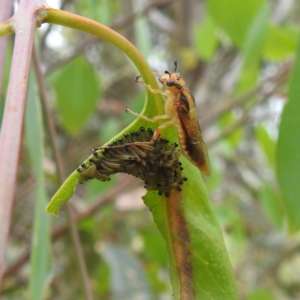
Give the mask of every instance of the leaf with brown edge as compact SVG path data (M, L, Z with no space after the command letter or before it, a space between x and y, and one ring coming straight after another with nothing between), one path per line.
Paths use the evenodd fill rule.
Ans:
M153 193L149 193L144 197L144 201L151 211L155 222L165 240L169 259L169 268L172 284L175 299L237 299L237 295L234 278L228 255L224 243L220 228L215 216L212 205L203 182L199 171L185 159L183 159L184 175L189 178L184 184L182 192L173 191L168 199L164 197L160 199Z

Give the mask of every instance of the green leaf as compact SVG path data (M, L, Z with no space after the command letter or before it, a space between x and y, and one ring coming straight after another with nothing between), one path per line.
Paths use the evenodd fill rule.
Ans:
M227 135L225 142L230 144L230 146L234 148L238 145L241 140L243 133L244 132L240 129L242 128L238 128L232 132L228 137ZM219 124L222 129L223 129L235 122L237 118L236 117L234 113L230 111L222 116L219 120Z
M211 59L213 56L217 47L218 40L217 39L215 34L217 27L213 20L212 19L208 14L204 21L201 25L197 27L194 36L195 36L195 40L196 48L199 54L202 59L207 61Z
M263 4L251 23L245 37L244 45L243 49L244 55L243 68L247 69L249 67L255 62L259 60L265 41L267 30L267 22L269 10L267 3Z
M270 60L282 60L294 54L296 50L298 33L294 30L290 30L289 28L278 27L270 24L267 31L266 40L263 52L265 57Z
M290 84L288 90L288 100L284 108L279 129L279 134L277 150L277 164L278 168L277 172L279 184L281 188L284 198L284 204L288 222L288 227L290 232L295 232L299 230L300 226L300 207L299 203L300 195L300 132L300 103L299 99L300 91L300 87L299 83L300 79L300 43L298 43L296 59L294 63L294 68Z
M243 68L240 76L238 86L236 90L235 95L240 95L244 93L253 87L256 83L260 72L259 66L259 62L258 60L254 62L247 67L248 68Z
M259 66L260 64L260 60L265 40L267 29L267 19L269 11L267 3L264 3L253 19L247 31L243 45L243 61L242 65L241 74L237 91L237 94L240 94L248 90L256 84L260 70Z
M89 5L90 10L91 14L94 17L92 18L98 21L98 22L108 26L109 23L110 25L113 15L112 17L111 8L112 2L109 0L92 0L92 5Z
M270 165L274 167L275 165L275 150L276 144L274 140L272 140L272 139L267 131L263 125L262 124L256 127L256 137Z
M143 254L147 261L151 261L151 263L157 262L161 265L166 265L167 263L167 256L165 250L165 245L164 241L162 237L159 233L157 229L152 226L149 229L148 227L141 232L144 242L144 249Z
M275 228L280 229L282 228L283 222L283 209L282 200L279 193L278 188L272 186L266 183L265 183L262 188L260 192L260 198L266 215Z
M242 1L238 0L229 0L225 1L213 0L208 0L208 10L210 15L219 26L229 35L233 42L233 43L242 48L245 38L250 26L258 12L265 3L265 1L259 0L246 0Z
M189 178L184 184L182 193L176 192L168 198L163 198L157 197L157 192L148 192L144 199L145 203L149 208L153 215L154 220L165 240L169 259L169 265L174 299L181 299L237 299L235 283L231 267L220 229L213 210L212 205L201 177L199 170L190 163L183 157L181 160L183 162L184 174ZM181 295L181 291L184 285L189 287L194 290L194 298L190 295L186 298ZM179 262L176 255L182 251L182 260ZM190 261L191 269L187 268ZM182 274L188 278L182 279ZM182 248L177 246L182 243Z
M51 199L51 201L47 204L46 208L46 212L47 212L54 215L54 216L58 216L59 209L61 205L68 201L72 196L74 194L75 188L78 183L78 179L79 179L77 170L75 170L64 182L59 189Z
M137 43L137 47L144 57L149 57L151 53L152 49L151 38L148 22L148 18L146 18L143 14L134 19L135 20L134 24L136 35ZM135 0L133 1L134 5L134 12L138 14L143 8L143 2L139 0Z
M29 289L30 299L37 300L43 299L47 287L49 283L50 265L51 260L50 249L50 217L44 210L47 199L45 188L44 171L44 148L43 125L41 108L34 89L34 82L32 73L31 72L28 89L25 118L25 130L27 147L32 164L36 179L35 202L33 225L32 244L30 260L30 270Z
M251 293L247 299L248 300L275 300L276 298L274 296L272 291L265 289L255 289L255 290L251 292Z
M96 102L99 97L99 81L92 67L81 57L75 59L61 70L59 73L54 75L54 87L57 97L57 104L60 110L62 126L71 134L78 133L82 128L91 114L95 109Z

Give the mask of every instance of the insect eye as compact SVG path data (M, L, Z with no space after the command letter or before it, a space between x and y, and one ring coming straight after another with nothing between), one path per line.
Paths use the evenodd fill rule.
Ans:
M174 86L175 84L174 80L167 80L166 83L167 86L170 87Z

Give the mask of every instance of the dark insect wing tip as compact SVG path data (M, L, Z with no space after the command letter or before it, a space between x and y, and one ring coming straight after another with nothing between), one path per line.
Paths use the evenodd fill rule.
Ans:
M204 164L206 165L201 165L200 170L205 176L210 176L210 167L209 169L208 165Z

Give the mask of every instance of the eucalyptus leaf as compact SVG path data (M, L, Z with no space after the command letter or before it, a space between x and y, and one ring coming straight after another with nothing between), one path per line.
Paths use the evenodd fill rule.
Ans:
M96 107L96 101L100 98L99 91L99 80L95 72L89 63L81 57L75 59L67 65L58 73L53 76L54 86L57 98L57 103L59 110L62 124L67 131L71 134L76 134L81 130Z
M264 5L265 1L257 0L243 0L245 1L235 0L220 1L216 0L207 0L208 7L208 11L210 15L214 20L230 37L235 45L243 48L245 37L256 15L263 5Z
M195 38L196 48L202 59L207 60L211 59L213 56L217 48L218 41L216 35L216 31L217 27L215 23L209 15L205 18L205 19L203 23L196 28L195 33Z
M300 228L300 211L299 207L300 193L300 133L299 129L300 127L300 103L299 99L300 91L300 87L299 83L300 79L300 43L298 43L296 58L291 80L288 91L288 100L284 108L279 129L279 135L277 149L277 162L278 170L277 168L278 179L284 198L284 206L288 222L288 227L290 232L297 232Z
M43 299L47 288L50 282L50 264L51 260L50 247L50 217L44 210L47 199L47 195L45 189L44 166L44 146L43 125L41 107L36 94L34 77L31 71L29 81L25 117L25 128L26 142L29 154L36 180L36 185L34 193L34 214L33 221L32 244L30 260L30 268L29 291L30 299L37 300Z
M263 49L264 57L267 59L275 61L282 60L294 54L296 50L298 33L293 30L289 30L289 28L279 27L269 23L268 27L265 44Z

